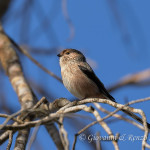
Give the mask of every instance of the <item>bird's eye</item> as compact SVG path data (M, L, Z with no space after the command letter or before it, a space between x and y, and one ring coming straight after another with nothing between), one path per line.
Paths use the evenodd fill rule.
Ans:
M67 55L71 54L69 53L71 52L66 52Z

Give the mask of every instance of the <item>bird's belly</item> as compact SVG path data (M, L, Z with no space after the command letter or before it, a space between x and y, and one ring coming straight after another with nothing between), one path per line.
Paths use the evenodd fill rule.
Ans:
M82 74L68 73L67 71L67 77L66 74L63 74L62 77L64 86L76 97L80 99L82 99L90 97L94 97L99 94L99 90L95 83L94 83L84 75Z

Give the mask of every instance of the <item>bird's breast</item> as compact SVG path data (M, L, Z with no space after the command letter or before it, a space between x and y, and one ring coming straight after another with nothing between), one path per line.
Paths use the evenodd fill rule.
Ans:
M78 66L70 65L72 66L67 65L69 66L66 65L65 67L61 67L61 73L64 86L76 97L80 99L87 98L87 97L91 97L99 93L99 90L95 83L94 83L80 70Z

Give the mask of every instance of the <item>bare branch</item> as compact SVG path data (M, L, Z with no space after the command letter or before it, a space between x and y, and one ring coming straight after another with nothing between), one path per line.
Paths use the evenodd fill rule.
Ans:
M60 134L61 139L64 146L64 148L65 150L69 150L69 146L68 135L65 129L64 128L63 122L64 118L62 115L59 120L59 122L62 124L59 124L59 128Z
M139 124L134 121L124 117L118 114L113 114L112 116L116 117L118 119L123 120L132 124L139 128L139 129L144 130L143 126ZM107 110L102 107L101 106L99 103L94 103L95 106L101 111L107 114L110 114L111 112Z
M12 43L17 49L18 50L26 56L34 63L45 72L49 74L49 75L53 77L62 83L62 80L52 72L48 70L37 61L25 50L21 48L9 37L9 39L10 39Z
M38 131L40 126L36 126L38 127L34 127L36 128L34 129L31 137L29 141L29 143L27 147L27 150L30 150L33 142L35 141L36 137Z
M19 59L12 44L13 43L18 49L19 47L13 41L12 39L8 38L8 37L4 32L1 25L0 26L0 59L2 66L4 69L9 78L12 85L19 98L19 101L21 105L22 110L30 108L34 105L37 100L35 96L30 87L26 81L23 74L22 67L21 67ZM27 142L30 129L28 128L24 128L24 130L20 131L19 132L19 133L16 140L15 149L19 148L23 148L24 149L26 145L26 141ZM0 137L1 141L4 141L4 139L7 139L9 135L8 131L5 133ZM33 117L29 116L31 117L25 119L25 123L27 120L27 122L34 118ZM60 150L61 142L61 141L59 141L57 146ZM15 126L18 124L16 123L13 125ZM1 126L2 128L4 127L2 126ZM4 125L5 127L5 124Z
M36 99L31 90L29 86L24 78L21 65L20 64L19 59L10 41L5 34L1 25L0 30L0 40L1 38L0 45L0 59L2 66L7 74L13 87L17 94L19 98L20 103L23 110L24 109L29 108L34 105ZM27 132L29 132L29 130L26 130L21 132L26 133L25 135L21 133L20 136L20 137L22 136L24 141L22 142L25 144L27 144L23 142L26 141L27 141L28 135L27 137ZM15 140L17 141L19 140ZM17 147L17 144L16 145Z
M74 34L75 30L73 24L68 14L67 9L67 0L62 0L62 8L64 16L66 21L69 26L70 30L70 38L69 36L68 41L72 40L74 36L75 32Z
M63 116L63 117L67 117L70 113L73 113L83 110L87 112L91 113L95 116L96 120L83 128L75 135L75 141L74 139L73 150L75 147L76 141L77 136L83 132L90 127L97 123L99 123L104 129L108 134L114 145L115 149L119 149L118 145L117 144L117 140L113 137L117 137L113 135L112 132L108 126L104 121L106 119L110 117L120 110L127 110L135 113L139 113L142 117L142 119L144 127L144 137L142 142L142 146L143 150L144 148L149 146L146 141L147 141L147 139L149 131L147 125L146 118L144 113L142 110L133 108L128 106L132 104L141 102L146 101L150 99L150 97L147 97L147 98L135 100L128 103L124 105L116 103L112 101L106 99L92 98L82 100L78 101L70 102L67 100L66 100L63 98L55 100L53 103L47 104L46 105L48 107L45 107L45 106L44 100L44 98L39 101L30 111L30 109L26 110L27 114L30 115L34 112L37 114L37 118L41 111L42 112L44 116L40 119L35 121L30 121L22 123L23 124L7 125L3 126L3 131L4 130L12 130L12 131L16 130L20 130L29 128L42 125L43 124L47 125L49 123L48 128L50 124L53 125L53 121L54 122ZM84 104L91 103L99 103L97 102L105 103L117 108L114 112L109 113L108 115L103 118L101 118L99 114L93 107L89 107ZM65 137L66 138L67 133L63 131L62 133ZM57 135L54 132L50 134L54 134ZM54 111L55 107L57 111ZM40 108L37 108L37 106L39 107L40 105ZM3 125L0 125L1 128L2 126ZM55 130L51 130L49 131L53 131ZM57 139L59 138L55 138L53 139ZM67 141L66 139L65 143ZM54 113L49 113L52 112Z
M96 150L102 150L101 145L101 141L97 140L96 143ZM96 134L99 138L100 136L100 132L97 132Z
M128 75L124 77L117 83L113 85L109 88L108 89L109 92L119 89L122 87L129 85L142 86L150 85L150 69L147 69L138 73L133 73L135 74Z
M12 144L13 136L13 132L11 131L9 131L9 140L6 150L10 150Z

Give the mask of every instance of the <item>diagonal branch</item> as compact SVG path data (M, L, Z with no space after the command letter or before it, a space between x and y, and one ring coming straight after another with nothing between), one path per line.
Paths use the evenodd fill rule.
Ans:
M37 100L29 85L24 77L21 65L19 59L19 58L16 53L11 40L7 36L3 30L1 23L0 26L0 60L3 68L8 76L13 87L19 99L20 105L21 103L21 108L22 110L31 108L35 104ZM25 129L20 131L19 132L19 133L16 140L15 149L25 149L26 143L28 139L28 134L29 136L30 129ZM3 140L8 138L9 134L9 132L7 131L2 135L3 139L0 138L3 142ZM58 143L55 143L58 149L62 149L63 148L60 140ZM31 115L28 119L27 117L25 121L29 121L33 119L33 115L31 118ZM54 128L54 132L55 130L56 132L58 131ZM15 125L19 124L15 122ZM57 141L60 139L58 138L56 139L58 139ZM48 128L51 129L52 131L52 128ZM17 46L16 44L15 46ZM54 127L54 125L52 126Z
M144 70L140 72L128 75L124 77L119 81L115 84L108 88L108 90L109 92L114 91L121 88L122 87L130 85L141 86L143 86L150 85L150 69L145 69L147 70Z

